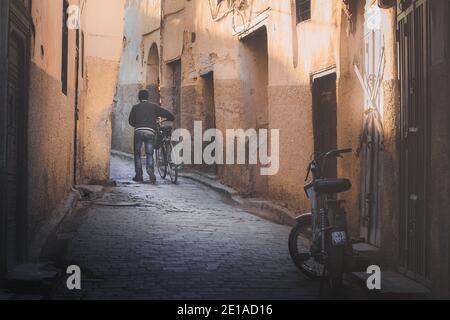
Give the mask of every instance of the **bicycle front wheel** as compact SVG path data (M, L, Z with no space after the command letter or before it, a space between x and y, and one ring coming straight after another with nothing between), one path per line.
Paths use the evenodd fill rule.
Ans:
M178 166L174 158L173 150L173 146L172 142L168 142L166 145L167 159L167 170L169 174L171 181L173 184L177 184L178 180Z
M164 154L164 149L163 151L164 146L162 144L156 151L156 163L157 169L159 174L162 179L165 179L167 175L167 165Z

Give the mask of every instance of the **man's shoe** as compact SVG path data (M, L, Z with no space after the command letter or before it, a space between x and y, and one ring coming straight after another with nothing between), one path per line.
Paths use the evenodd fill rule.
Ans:
M150 168L146 170L148 171L147 172L149 176L151 184L155 184L157 180L156 176L154 172L154 169Z
M133 181L138 182L143 182L144 181L143 177L139 177L137 176L133 178Z

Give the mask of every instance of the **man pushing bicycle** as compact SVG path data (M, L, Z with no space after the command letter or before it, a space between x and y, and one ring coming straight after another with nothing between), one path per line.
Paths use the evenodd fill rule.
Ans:
M156 177L154 169L154 162L153 157L155 142L157 123L158 117L165 118L170 121L176 120L173 114L156 104L148 101L149 97L149 93L146 89L139 92L139 101L141 102L133 107L129 117L129 124L135 128L134 139L134 150L135 170L136 174L132 181L139 182L144 182L143 175L141 153L142 145L144 145L147 158L146 163L146 170L150 178L151 183L156 183Z

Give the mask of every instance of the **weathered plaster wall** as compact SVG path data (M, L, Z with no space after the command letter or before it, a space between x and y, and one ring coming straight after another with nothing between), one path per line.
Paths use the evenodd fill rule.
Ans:
M312 1L311 20L298 24L290 18L295 14L288 2L278 1L273 1L273 11L271 15L269 38L269 113L269 123L271 128L280 129L280 171L278 175L269 178L269 196L303 212L309 211L309 204L302 189L305 172L310 156L314 152L311 78L312 74L337 65L339 60L340 13L341 3L337 1ZM339 79L339 68L337 71Z
M28 167L29 210L30 254L32 258L36 258L46 233L51 232L51 226L57 223L64 211L59 209L67 198L74 181L74 150L75 124L78 128L78 182L107 181L109 173L109 155L111 136L110 113L117 80L118 63L122 45L123 1L85 1L71 0L70 4L78 5L83 8L80 34L84 34L84 52L81 52L81 36L80 40L80 64L85 62L83 78L79 68L79 95L80 121L76 125L75 114L76 49L76 30L69 30L68 65L68 95L62 93L61 75L62 43L61 38L63 6L61 1L33 1L32 12L34 31L32 42L32 59L30 75L29 130L28 152L30 156ZM108 7L108 14L98 14Z
M40 236L40 233L59 218L60 211L56 210L67 197L73 182L73 138L75 121L74 116L74 86L75 70L74 63L69 63L68 74L68 96L62 94L61 75L61 57L62 1L33 1L32 15L35 32L32 42L32 58L30 74L28 151L29 157L28 167L29 177L28 181L29 229L29 239L32 247L35 242L35 237ZM69 35L69 61L75 61L75 32L71 31ZM32 256L38 253L31 248L30 252Z
M124 23L124 16L125 0L114 1L102 0L86 0L82 20L82 25L85 37L85 75L83 79L83 91L81 99L83 103L80 109L79 156L80 169L79 176L81 183L105 183L109 178L109 158L111 147L111 139L112 133L111 116L119 69L119 63L122 51Z

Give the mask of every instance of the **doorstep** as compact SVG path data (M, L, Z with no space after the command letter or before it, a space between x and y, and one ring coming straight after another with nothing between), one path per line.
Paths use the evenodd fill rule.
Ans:
M381 256L379 248L364 242L353 243L353 248L355 255L355 270L350 275L352 282L364 289L369 296L380 299L425 299L429 296L430 292L428 288L398 272L393 271L389 271ZM376 265L381 267L381 290L369 290L367 287L367 280L370 275L366 272L369 265Z
M385 272L381 272L381 290L370 291L367 287L366 283L369 276L366 272L354 272L351 274L361 287L365 288L369 294L381 299L428 299L431 292L430 289L411 279L395 271L387 271Z
M377 265L383 268L384 264L381 257L379 248L364 242L357 242L352 244L354 254L356 263L356 271L366 271L368 266L373 265Z
M27 264L19 265L7 273L5 281L6 288L14 295L11 299L38 300L43 299L45 295L49 294L52 289L59 280L61 273L60 271L49 263L31 263Z

